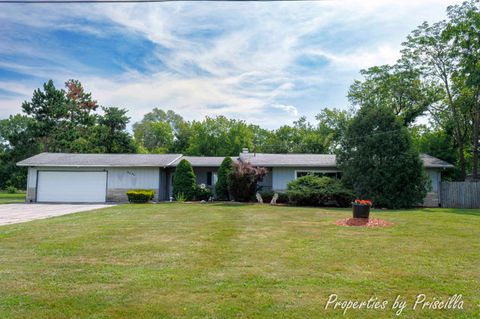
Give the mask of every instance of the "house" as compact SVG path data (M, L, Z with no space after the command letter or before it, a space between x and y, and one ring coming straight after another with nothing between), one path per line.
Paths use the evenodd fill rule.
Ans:
M176 166L184 158L192 164L198 183L214 187L217 179L217 171L224 157L208 157L186 156L179 154L84 154L42 153L17 163L18 166L28 167L27 192L27 202L122 202L127 200L126 193L129 189L151 189L155 191L155 201L169 200L172 193L172 184ZM342 172L337 168L335 155L319 154L275 154L251 153L245 148L234 160L248 162L255 166L266 167L269 172L258 186L263 190L282 191L286 189L288 182L307 174L313 174L339 178ZM453 168L453 165L431 156L423 154L421 158L432 182L431 192L426 196L424 206L438 206L441 202L440 191L441 174L444 169Z

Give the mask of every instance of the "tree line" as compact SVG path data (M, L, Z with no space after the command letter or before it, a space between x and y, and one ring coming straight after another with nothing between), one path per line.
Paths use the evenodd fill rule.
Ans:
M174 111L155 108L132 126L132 134L126 130L130 120L126 108L100 106L76 79L67 81L64 88L56 88L52 80L45 83L42 88L34 91L31 100L22 103L22 113L0 121L0 188L10 185L25 188L26 170L15 167L15 162L43 151L85 153L182 153L188 155L211 156L235 156L245 147L257 152L280 153L332 153L341 154L349 126L360 111L381 108L388 110L408 133L417 152L423 152L455 164L458 168L450 174L452 179L463 180L469 175L474 179L478 179L480 123L480 0L469 0L460 5L448 6L446 19L432 24L425 22L410 33L402 45L401 57L395 64L375 66L361 71L362 79L354 81L348 92L349 106L344 109L322 108L312 123L303 116L290 125L284 125L274 130L223 116L207 117L202 120L188 121ZM372 132L358 132L362 136Z

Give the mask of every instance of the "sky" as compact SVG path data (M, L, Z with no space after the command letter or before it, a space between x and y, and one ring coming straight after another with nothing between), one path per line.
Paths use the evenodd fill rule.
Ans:
M21 102L30 99L34 90L51 78L59 88L69 79L78 79L101 105L128 108L132 124L155 107L174 110L188 120L199 120L207 116L223 115L274 129L284 124L290 124L302 115L312 122L324 107L344 109L350 107L346 95L353 81L361 78L359 71L372 66L393 63L398 59L402 42L413 29L424 21L434 22L445 18L446 7L462 1L428 0L332 0L304 2L176 2L141 4L0 4L0 119L21 112Z

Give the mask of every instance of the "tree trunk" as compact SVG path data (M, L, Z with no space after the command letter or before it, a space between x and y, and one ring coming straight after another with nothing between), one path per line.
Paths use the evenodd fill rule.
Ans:
M464 181L466 177L466 168L464 150L464 146L463 142L459 142L458 146L460 171L460 181Z
M478 110L475 110L474 116L473 137L473 161L472 166L473 164L472 173L472 179L477 181L478 177L478 151L479 131L480 119L480 115Z
M44 152L49 152L49 138L46 136L44 139Z

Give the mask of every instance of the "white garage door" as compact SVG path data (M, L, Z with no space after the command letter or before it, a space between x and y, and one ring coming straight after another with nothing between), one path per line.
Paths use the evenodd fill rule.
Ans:
M106 198L107 172L58 171L38 171L37 198L37 202L67 202L72 203L105 202Z

